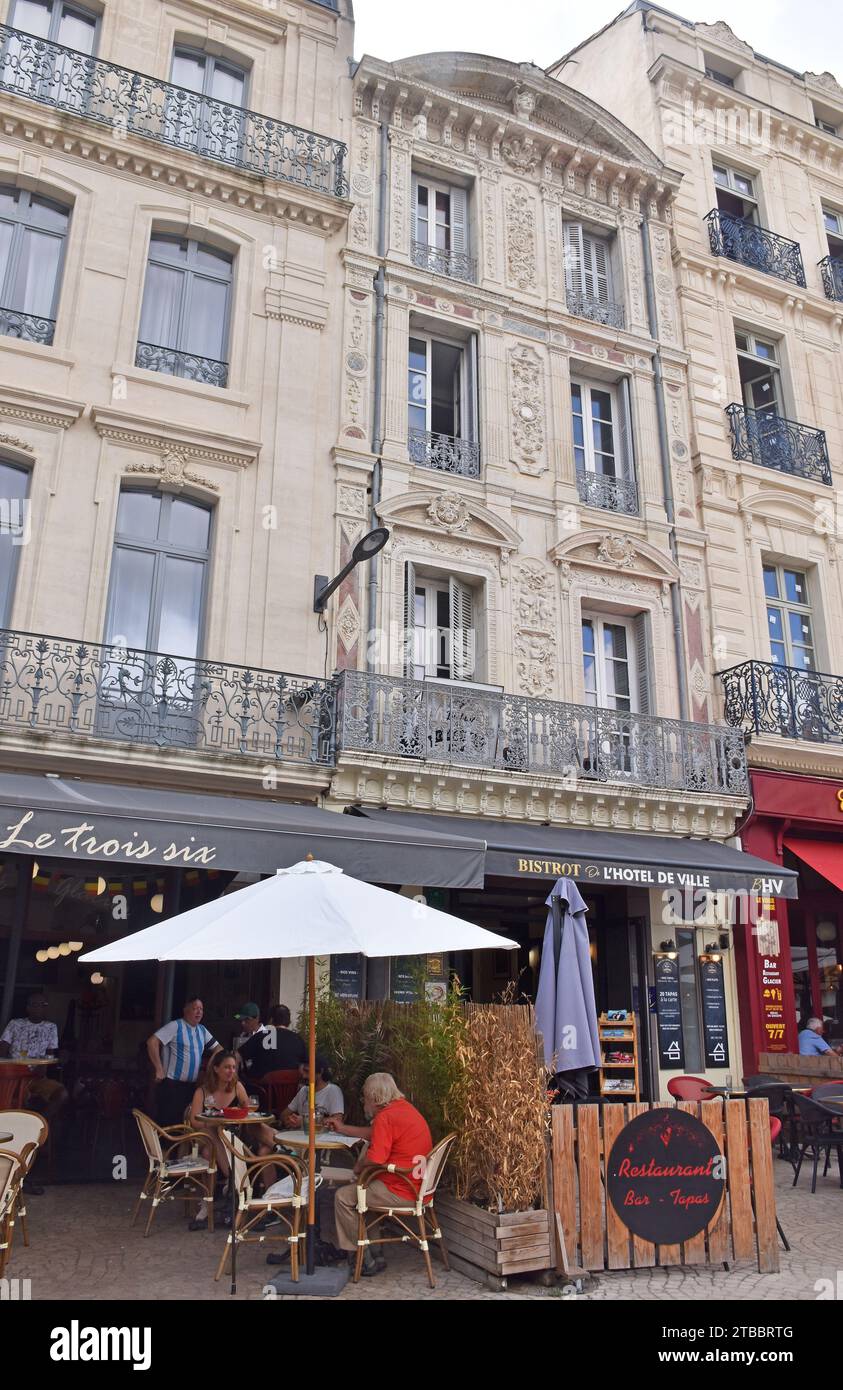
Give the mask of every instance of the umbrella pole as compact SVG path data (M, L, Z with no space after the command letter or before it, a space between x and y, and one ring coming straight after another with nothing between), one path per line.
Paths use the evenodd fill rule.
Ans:
M311 956L307 958L307 980L309 1019L308 1055L309 1060L308 1111L308 1193L306 1247L306 1274L313 1275L315 1268L315 1245L316 1241L315 1218L315 1100L316 1044L315 958Z

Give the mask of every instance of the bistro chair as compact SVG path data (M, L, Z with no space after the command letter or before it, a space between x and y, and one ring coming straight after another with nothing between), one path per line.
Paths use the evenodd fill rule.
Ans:
M289 1105L302 1084L298 1069L280 1069L268 1073L261 1078L259 1084L266 1097L265 1105L267 1112L274 1114L279 1121L282 1113Z
M811 1092L811 1097L815 1100L821 1103L828 1099L843 1100L843 1081L832 1081L814 1087Z
M148 1236L157 1207L163 1201L180 1200L192 1203L203 1201L207 1202L209 1230L213 1230L213 1203L216 1172L216 1158L212 1151L210 1158L204 1158L199 1150L199 1143L208 1145L208 1136L183 1125L164 1128L136 1108L132 1113L136 1119L147 1158L149 1169L136 1205L131 1224L135 1224L143 1201L150 1201L150 1206L144 1236ZM170 1156L187 1144L192 1145L189 1155L174 1158Z
M304 1169L297 1159L276 1153L262 1157L255 1157L239 1138L220 1128L219 1137L229 1155L236 1195L236 1214L233 1229L229 1232L215 1277L216 1282L223 1276L234 1243L289 1242L291 1279L298 1282L298 1247L302 1205L306 1198ZM259 1195L255 1191L255 1179L268 1168L284 1169L286 1176ZM276 1213L280 1223L279 1229L263 1230L264 1218L271 1213Z
M836 1114L813 1099L794 1092L793 1099L798 1119L797 1153L794 1166L795 1173L793 1185L797 1183L805 1154L810 1150L813 1158L813 1168L811 1192L815 1193L820 1152L826 1153L825 1175L831 1150L836 1150L841 1189L843 1186L843 1157L840 1152L843 1145L843 1130L833 1128Z
M18 1154L23 1165L16 1204L15 1219L20 1221L24 1247L29 1247L27 1223L26 1196L23 1184L33 1167L40 1150L46 1143L49 1133L49 1123L38 1111L3 1111L0 1117L0 1127L12 1132L12 1138L5 1143L5 1149Z
M444 1269L449 1269L447 1251L433 1206L435 1195L456 1133L450 1133L433 1148L424 1160L422 1180L417 1194L414 1185L407 1181L407 1197L395 1196L396 1205L384 1210L367 1208L367 1191L371 1183L387 1173L410 1177L415 1169L398 1167L394 1164L365 1167L359 1177L357 1188L358 1235L354 1282L359 1282L366 1250L368 1246L408 1241L416 1245L424 1256L430 1288L435 1287L429 1244L431 1239L439 1241ZM391 1220L404 1234L391 1236L373 1235L385 1220ZM407 1223L414 1219L418 1225L418 1232Z
M759 1086L765 1086L776 1079L770 1075L758 1074L742 1077L743 1086L746 1091L753 1090Z
M128 1087L124 1081L109 1078L102 1081L97 1088L91 1156L92 1160L96 1157L101 1125L110 1127L116 1140L119 1131L120 1152L126 1152L126 1116L128 1108Z
M667 1085L668 1093L677 1101L693 1102L716 1098L712 1093L711 1084L703 1079L692 1076L681 1076L671 1078Z
M3 1065L0 1069L0 1110L22 1110L27 1090L33 1079L33 1073L27 1065L21 1063L11 1062Z
M15 1221L19 1200L20 1188L28 1155L27 1151L31 1146L27 1146L22 1155L0 1148L0 1277L2 1277L10 1259L13 1241Z

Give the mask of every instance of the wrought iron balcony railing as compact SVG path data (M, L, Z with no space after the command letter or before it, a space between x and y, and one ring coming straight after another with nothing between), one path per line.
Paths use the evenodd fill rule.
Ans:
M827 298L837 301L843 301L843 260L835 258L829 255L819 262L824 289Z
M576 781L619 782L642 787L745 796L749 789L743 734L727 727L665 719L543 699L471 689L464 684L427 683L410 679L348 671L341 675L338 738L342 752L354 751L512 773L521 772Z
M136 350L135 365L145 369L223 388L228 385L228 363L148 343L138 342Z
M243 666L0 629L0 732L18 730L64 738L102 739L158 748L170 748L333 766L336 690L332 681Z
M345 170L346 146L342 142L191 91L0 24L0 89L110 128L121 137L133 135L233 166L264 178L284 180L340 198L346 198L348 190Z
M419 241L413 240L411 244L411 263L419 268L454 279L475 283L477 279L477 260L465 253L442 250Z
M760 735L768 734L814 742L843 743L843 677L773 663L750 660L718 673L724 689L725 718L730 726Z
M639 514L639 501L635 479L614 477L580 470L577 474L578 495L583 504L617 513L635 515Z
M589 297L583 294L568 292L566 298L566 302L569 313L574 316L590 320L609 327L622 330L625 325L625 310L622 304L611 302L602 302Z
M712 254L725 257L760 271L794 283L804 288L806 281L800 244L732 214L714 208L706 217Z
M5 308L0 308L0 335L48 345L52 345L55 329L55 320Z
M479 443L442 434L410 430L408 438L408 450L410 461L421 466L461 476L475 478L480 477L480 448Z
M771 412L751 410L740 404L732 403L726 409L730 427L732 454L734 458L830 485L832 481L825 431L803 425Z

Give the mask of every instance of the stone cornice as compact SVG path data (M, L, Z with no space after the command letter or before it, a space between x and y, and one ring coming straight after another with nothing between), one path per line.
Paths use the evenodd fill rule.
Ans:
M268 5L250 4L240 0L226 0L224 16L221 13L218 0L180 0L181 4L187 8L195 11L211 25L218 25L223 17L225 21L233 23L238 29L255 34L268 43L275 44L285 37L288 26L286 21Z
M820 312L830 320L843 319L843 303L828 299L820 288L803 287L724 257L718 257L706 250L701 251L677 241L673 258L674 265L680 273L686 268L704 276L709 276L719 284L738 287L754 294L762 293L781 306L791 305L797 310L808 306L814 314ZM680 282L676 287L679 297L710 301L714 297Z
M843 746L836 747L807 741L786 739L753 734L747 744L747 759L750 770L759 769L798 773L811 776L824 776L843 780Z
M50 396L41 392L37 393L24 391L16 388L0 386L0 417L17 419L62 430L68 429L83 413L85 408L83 403Z
M352 206L351 202L280 180L275 181L188 154L172 147L130 135L122 139L111 138L106 127L63 112L59 117L49 108L3 92L0 128L6 137L23 141L30 149L35 144L73 158L130 173L151 182L194 195L203 196L236 209L245 208L280 221L304 225L323 237L333 235L346 225Z
M91 412L93 422L98 434L103 438L165 456L176 450L185 460L200 460L238 470L246 468L256 460L262 447L261 441L232 437L213 432L213 439L230 447L224 448L207 442L208 438L201 431L162 421L156 426L145 419L107 408L94 407ZM153 467L152 471L163 474L164 468Z

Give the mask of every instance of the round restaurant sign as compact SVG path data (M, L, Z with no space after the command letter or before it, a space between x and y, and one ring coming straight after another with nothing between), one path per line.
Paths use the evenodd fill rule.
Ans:
M725 1187L725 1161L710 1130L695 1116L676 1109L658 1108L633 1118L616 1137L606 1163L607 1193L618 1216L636 1236L656 1244L676 1244L694 1237L711 1224L720 1209Z

